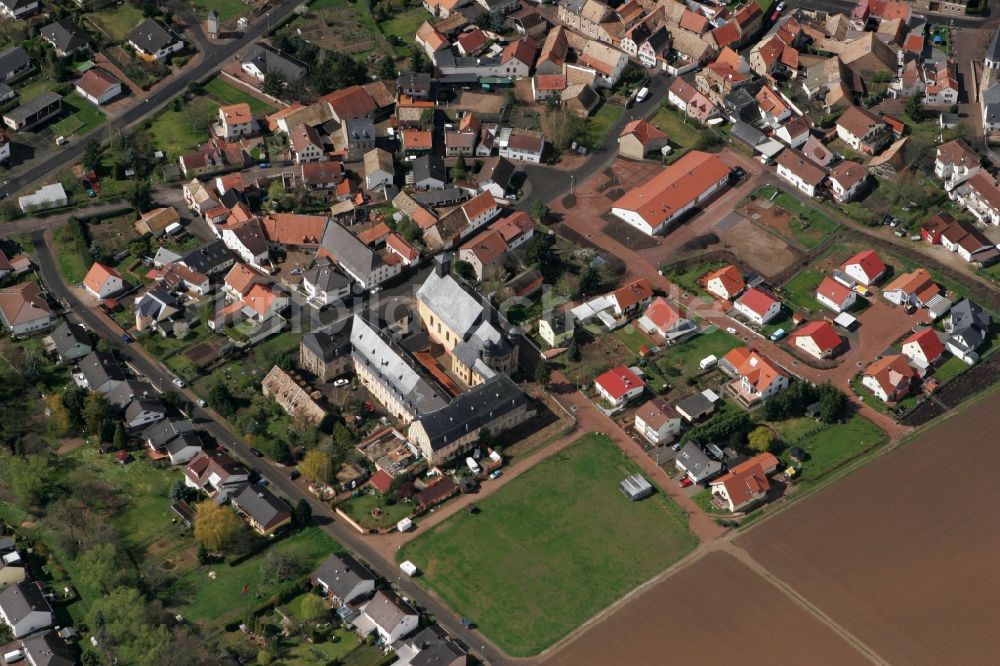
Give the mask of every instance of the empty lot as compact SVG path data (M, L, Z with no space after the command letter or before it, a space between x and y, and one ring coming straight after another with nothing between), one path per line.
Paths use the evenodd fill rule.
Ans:
M682 569L638 596L622 609L596 625L545 662L546 666L617 666L623 664L692 664L737 663L746 666L760 664L835 664L842 666L870 663L861 653L813 616L733 557L725 553L715 552Z
M996 554L1000 549L1000 531L987 487L993 480L959 474L951 477L948 468L963 469L971 461L977 469L990 470L1000 464L1000 452L994 435L1000 427L999 396L994 395L872 464L752 530L736 541L772 572L872 648L886 661L899 664L996 663L1000 652L991 633L1000 620L1000 580L996 567Z

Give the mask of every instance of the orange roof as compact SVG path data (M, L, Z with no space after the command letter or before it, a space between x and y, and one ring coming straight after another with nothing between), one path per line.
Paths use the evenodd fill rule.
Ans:
M761 110L775 116L778 116L789 110L788 107L778 94L766 87L762 87L756 98Z
M525 234L533 229L534 224L529 215L523 211L517 211L512 215L497 222L493 227L503 238L508 243Z
M712 481L709 485L725 487L726 494L734 507L739 507L767 493L770 489L770 484L764 471L759 463L754 463L742 468L738 471L734 470Z
M890 394L907 386L918 373L908 364L905 356L898 354L883 357L869 365L863 375L873 377L886 393Z
M745 379L760 392L770 386L777 377L782 377L786 375L776 368L766 359L757 352L746 347L732 349L722 359L733 366L740 377Z
M758 315L763 316L772 305L779 302L776 298L757 288L750 288L741 295L737 302L743 305Z
M466 203L461 207L469 221L473 220L482 214L497 206L495 198L489 191L484 191Z
M260 283L254 283L242 298L243 303L251 308L258 314L262 316L266 315L279 295L270 286Z
M318 244L322 238L328 219L324 216L295 214L291 213L276 213L265 216L261 221L266 237L273 243L293 245Z
M244 124L252 122L253 116L250 107L248 103L239 103L219 107L219 111L223 118L224 122L228 125Z
M120 274L112 268L98 262L95 262L88 272L84 280L84 285L94 292L100 292L103 287L110 278L116 277L121 280L122 278Z
M378 107L376 103L366 88L360 85L355 85L324 95L321 99L327 101L337 116L341 121L349 119L364 117L374 112Z
M885 287L883 291L900 291L906 295L927 291L932 285L936 291L937 287L928 271L923 268L919 268L911 272L902 274Z
M408 129L402 130L402 142L405 150L431 150L433 143L432 133L427 131Z
M841 339L833 327L828 321L822 320L807 323L799 328L795 333L795 337L809 337L821 351L827 352L837 348L841 343Z
M533 79L533 83L535 90L543 91L554 90L563 90L567 87L565 75L559 74L538 74Z
M743 64L743 59L736 51L728 47L724 47L714 61L714 62L720 64L727 65L734 70L738 70Z
M728 46L739 41L740 37L740 33L735 21L730 21L711 31L711 34L717 45L728 48Z
M875 280L886 271L886 267L875 250L864 250L849 258L843 265L845 269L852 265L858 265L867 277L869 281Z
M241 172L234 172L218 177L218 183L222 192L224 193L230 189L235 189L241 191L244 189L244 184L242 174Z
M226 222L226 227L231 227L241 225L255 218L251 210L244 204L241 202L232 208L229 216Z
M246 295L251 287L258 282L261 276L255 271L245 264L241 262L237 262L230 270L223 281L231 289L242 296Z
M700 151L689 151L685 155L642 185L632 189L614 203L614 207L637 212L653 227L683 210L711 187L728 176L730 172L729 167L714 155Z
M207 219L223 218L227 217L230 211L229 208L223 205L221 205L205 211L204 216Z
M462 132L470 131L474 132L478 132L481 126L481 123L477 116L473 113L467 113L461 120L459 126L459 131Z
M708 18L701 14L685 9L679 23L680 27L700 35L705 31L708 25Z
M501 63L507 63L510 59L515 59L529 66L533 65L536 57L537 51L534 40L530 37L526 37L509 43L505 48L501 56Z
M638 119L630 122L624 127L620 135L622 137L633 133L639 141L644 145L655 139L667 139L667 134L656 127L644 119Z
M853 293L851 289L832 278L827 275L821 282L817 289L817 294L822 296L839 305L843 303Z
M907 344L915 344L920 347L926 359L931 361L939 357L944 351L944 346L939 337L933 328L928 327L914 333L904 340L902 344L904 351Z
M638 303L644 300L652 298L653 294L653 290L652 285L648 278L640 278L640 279L621 287L613 292L612 296L620 309L625 310Z
M358 234L358 238L366 245L374 245L391 233L391 230L386 223L381 222Z
M500 234L494 230L490 229L464 243L459 250L467 250L473 253L477 257L481 264L489 264L504 254L507 250L507 245Z
M334 189L336 197L346 197L350 195L352 191L352 181L345 179L336 184Z
M473 29L462 33L458 38L457 42L466 53L471 53L483 47L487 43L487 38L484 32L476 26Z
M411 219L417 224L420 229L425 231L436 225L439 219L432 213L421 206L417 206L410 215Z
M118 80L106 72L98 68L91 68L74 84L92 96L98 98L105 94L116 85L121 85Z
M668 330L681 318L681 314L679 310L663 297L656 297L650 304L644 312L644 316L648 319L658 328L662 330Z
M408 261L413 261L419 258L419 251L411 245L401 236L393 231L386 239L386 244L388 248L401 256Z
M745 282L739 269L735 266L730 264L706 275L705 280L706 284L713 279L719 279L727 293L731 295L741 291L745 286Z

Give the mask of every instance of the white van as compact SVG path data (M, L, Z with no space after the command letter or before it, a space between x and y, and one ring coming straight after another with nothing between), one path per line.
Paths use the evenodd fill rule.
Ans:
M481 468L477 462L473 457L470 456L466 458L466 464L472 473L477 475L481 473Z
M68 139L64 136L60 135L55 138L56 145L65 145L68 143Z
M639 103L643 102L649 95L649 91L648 87L642 87L638 92L635 99L636 102Z

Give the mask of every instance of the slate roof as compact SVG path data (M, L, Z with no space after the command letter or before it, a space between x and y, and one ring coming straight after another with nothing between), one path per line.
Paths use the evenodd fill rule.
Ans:
M192 270L205 275L216 272L223 265L232 260L233 256L222 240L218 239L204 244L185 253L179 261Z
M52 609L37 583L22 582L7 586L0 593L0 607L3 611L4 616L13 624L20 622L32 612L44 612L53 613Z
M444 162L441 157L428 155L423 155L412 162L412 170L414 182L418 183L426 179L435 179L441 182L447 182L446 170Z
M140 47L149 53L154 53L169 45L175 43L180 38L165 28L153 19L147 18L127 35L127 39L132 43Z
M14 46L0 52L0 74L17 71L30 66L31 60L26 51L19 46Z
M232 496L232 501L245 513L266 530L290 517L291 513L290 508L286 502L275 495L265 487L248 484Z
M287 81L297 81L306 75L306 66L299 61L287 55L280 53L264 44L256 43L245 55L242 62L253 62L258 69L264 73L275 71L281 73Z
M330 221L327 225L320 245L348 271L358 279L367 280L373 271L382 261L381 257L343 226L334 221Z
M315 286L317 290L326 292L333 291L338 291L344 288L349 287L352 281L328 262L317 262L317 264L303 273L303 280Z
M26 638L22 639L21 644L29 663L33 666L74 666L78 663L76 651L61 638L56 630L50 630L43 633L38 633Z
M94 351L79 361L78 366L91 388L95 390L109 381L124 381L125 376L118 364L110 354L98 351Z
M449 274L442 277L435 271L430 273L425 281L417 291L416 298L423 303L449 328L457 334L464 338L479 320L482 314L482 305L478 299L470 294Z
M41 36L54 45L56 49L67 53L88 45L85 37L81 35L79 29L69 20L63 19L52 23L42 28L40 32Z
M335 597L344 601L352 600L344 597L351 593L362 581L375 581L375 576L351 555L346 553L333 553L312 573L312 578L323 583Z
M64 321L60 326L55 329L51 335L57 353L61 356L70 350L74 345L79 344L92 348L93 344L87 332L82 326L74 325Z

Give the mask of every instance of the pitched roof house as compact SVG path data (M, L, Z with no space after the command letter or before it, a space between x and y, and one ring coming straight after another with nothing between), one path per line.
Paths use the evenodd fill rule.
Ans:
M722 300L731 300L738 296L746 287L742 273L735 265L729 264L709 273L704 277L705 289Z
M614 407L621 407L631 400L641 395L645 388L645 383L630 369L622 366L618 366L609 370L594 380L595 388L602 398Z
M835 312L842 312L853 306L856 301L857 296L857 292L833 278L829 276L825 276L818 287L815 294L816 298L821 304Z
M870 364L864 371L861 383L870 390L877 397L884 402L895 402L907 396L910 392L918 374L907 362L907 357L900 354L888 355Z
M842 344L842 340L830 323L824 320L817 320L803 325L796 330L793 336L794 345L817 359L825 359L834 356Z
M12 336L19 337L50 328L56 319L37 281L32 281L5 288L0 290L0 319Z
M750 321L758 326L762 326L779 314L781 310L781 301L761 289L754 287L745 291L734 303L735 309Z

